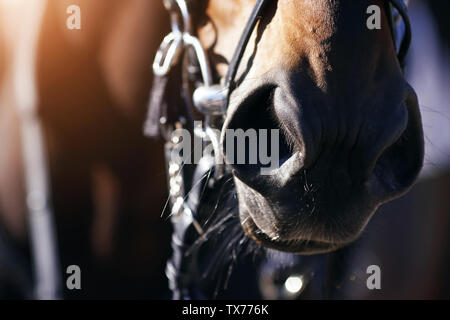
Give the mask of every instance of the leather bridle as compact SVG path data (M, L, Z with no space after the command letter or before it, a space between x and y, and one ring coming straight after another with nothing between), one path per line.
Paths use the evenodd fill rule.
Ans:
M174 299L192 299L191 287L195 285L195 275L198 271L195 263L197 251L185 254L194 241L204 233L196 217L201 195L199 191L202 188L191 181L200 181L207 173L211 173L211 180L219 180L226 169L213 159L204 156L195 169L177 164L170 159L171 152L179 140L170 135L176 129L185 128L202 137L207 137L209 142L213 146L216 158L220 153L217 129L221 130L229 104L230 96L236 88L235 78L250 38L266 6L273 0L258 0L249 18L233 56L226 76L220 84L214 84L210 63L199 39L195 34L188 3L197 0L164 0L164 5L170 14L172 31L164 39L156 55L153 67L155 77L145 130L147 136L163 136L166 140L166 157L172 221L174 229L172 240L173 254L172 259L168 262L166 272ZM386 0L386 8L390 17L389 21L400 65L404 67L411 40L411 28L407 10L407 0ZM166 98L170 80L175 76L180 77L174 81L184 82L191 77L189 69L193 66L200 70L201 79L192 90L188 90L189 85L184 85L184 102L179 105L171 105ZM205 117L202 126L194 128L192 124L191 104Z

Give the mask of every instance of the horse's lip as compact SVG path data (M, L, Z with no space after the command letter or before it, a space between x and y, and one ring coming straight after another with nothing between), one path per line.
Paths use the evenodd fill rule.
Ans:
M332 252L349 244L347 243L332 242L317 240L301 240L303 239L285 241L281 240L275 240L270 238L259 229L249 214L243 214L246 216L243 220L242 227L244 230L245 234L256 242L266 247L281 251L294 253L298 254L309 255L322 254Z

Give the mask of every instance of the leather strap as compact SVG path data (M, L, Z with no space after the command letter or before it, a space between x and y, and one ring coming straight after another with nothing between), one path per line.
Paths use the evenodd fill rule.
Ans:
M398 54L398 58L402 67L404 67L406 58L411 44L412 36L412 32L411 25L406 4L403 0L388 0L392 5L398 12L402 18L405 25L405 33L402 40ZM394 43L396 42L395 35L394 37ZM395 28L395 24L391 27Z
M225 80L225 87L228 88L228 93L227 97L225 101L224 109L226 110L228 107L229 101L231 94L235 88L235 78L241 61L247 46L249 40L257 23L261 19L261 14L266 4L271 1L265 0L258 0L255 6L247 23L237 46L235 50L234 55L230 63L228 71Z

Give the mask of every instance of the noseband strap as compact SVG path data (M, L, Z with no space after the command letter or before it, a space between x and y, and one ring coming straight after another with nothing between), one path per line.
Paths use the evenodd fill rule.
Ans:
M229 104L229 99L236 85L235 80L236 75L241 61L245 52L247 45L256 26L261 17L262 12L265 7L269 1L267 0L258 0L255 6L247 23L237 46L235 50L234 55L231 61L225 80L225 87L228 88L228 92L226 100L223 102L225 103L224 108L227 109Z
M403 69L404 68L406 60L407 55L409 51L412 39L412 30L410 21L408 13L407 5L408 1L402 0L389 0L390 6L394 7L398 14L392 14L392 19L388 19L392 22L391 28L395 46L399 36L399 30L403 29L403 34L401 38L400 47L398 53L398 59ZM405 24L402 28L402 21Z

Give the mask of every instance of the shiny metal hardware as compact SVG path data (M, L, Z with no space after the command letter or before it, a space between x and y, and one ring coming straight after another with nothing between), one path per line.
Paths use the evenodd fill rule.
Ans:
M195 53L196 58L199 64L202 76L203 85L208 87L212 85L212 75L208 59L199 39L193 35L193 28L190 14L185 0L165 0L164 4L166 8L170 13L171 23L171 33L165 37L157 52L153 65L153 72L159 76L164 76L168 74L173 66L178 63L182 52L186 49L192 48Z
M183 49L182 41L182 37L178 34L172 32L164 38L156 54L155 59L153 65L153 71L156 75L160 76L164 76L168 74L172 66L176 64L180 56Z
M210 86L201 86L194 91L193 96L193 103L197 110L205 115L213 116L217 116L224 115L226 112L224 105L224 102L227 96L228 90L220 85L214 85Z

